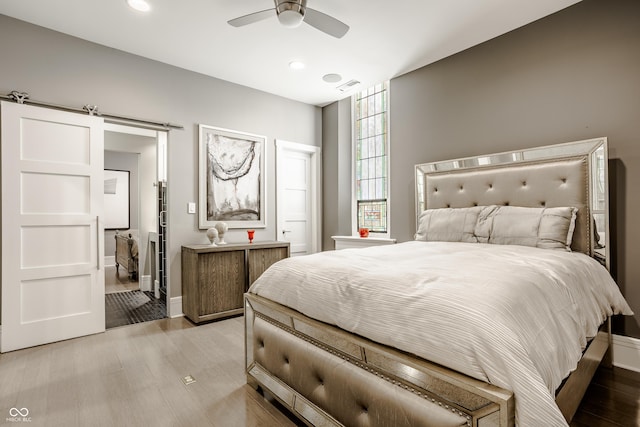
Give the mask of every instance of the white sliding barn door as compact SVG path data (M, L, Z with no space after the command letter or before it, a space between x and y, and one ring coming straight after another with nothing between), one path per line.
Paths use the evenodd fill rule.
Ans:
M4 352L105 331L104 290L104 252L102 214L104 196L103 163L103 122L101 118L6 102L0 104L1 116L2 212L2 325L0 341L0 351Z

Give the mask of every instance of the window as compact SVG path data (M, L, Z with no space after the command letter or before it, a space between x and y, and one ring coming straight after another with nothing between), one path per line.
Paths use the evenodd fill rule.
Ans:
M388 81L374 86L353 96L352 100L354 116L354 148L355 170L355 195L356 223L357 229L368 228L370 232L375 233L388 234L388 105Z

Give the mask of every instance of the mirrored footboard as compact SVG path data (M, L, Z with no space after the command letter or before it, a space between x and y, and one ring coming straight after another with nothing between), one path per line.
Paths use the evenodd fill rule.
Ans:
M309 425L361 425L363 421L370 426L496 426L514 426L514 406L512 393L388 347L382 346L334 327L313 320L297 312L258 296L247 294L245 298L246 356L247 382L253 386L266 389L294 414Z

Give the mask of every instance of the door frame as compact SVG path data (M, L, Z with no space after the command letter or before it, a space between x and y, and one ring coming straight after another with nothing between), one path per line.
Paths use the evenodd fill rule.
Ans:
M309 222L311 225L311 240L309 243L309 253L313 253L321 251L322 231L321 225L322 199L322 168L321 149L320 147L277 139L275 140L276 150L276 240L282 241L283 221L283 197L284 191L283 187L284 181L283 173L284 163L283 159L285 151L291 151L301 153L308 154L310 158L310 174L311 178L310 187L311 209Z
M156 139L156 181L163 178L167 183L167 205L169 205L170 193L168 182L169 159L167 155L168 149L168 130L158 129L141 126L137 126L134 124L123 124L116 122L111 122L106 118L104 126L104 131L108 131L141 136L151 137ZM171 306L171 297L170 264L166 253L165 267L167 277L166 280L166 302L167 317L170 318L173 312L181 313L181 310ZM169 224L169 212L166 212L167 231L166 246L170 248L170 240L171 234ZM147 248L147 258L149 249Z

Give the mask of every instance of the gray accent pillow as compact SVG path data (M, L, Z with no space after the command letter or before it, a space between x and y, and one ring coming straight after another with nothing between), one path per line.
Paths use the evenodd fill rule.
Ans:
M483 243L520 245L552 249L563 249L569 251L574 231L577 209L573 207L563 207L541 208L505 206L489 206L480 212L475 232L478 241Z
M484 207L479 207L457 208L446 208L425 210L420 214L418 222L418 230L414 237L415 240L428 241L436 241L459 242L476 243L478 240L475 235L475 229L479 214Z

